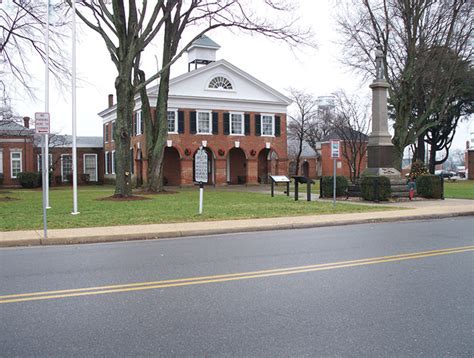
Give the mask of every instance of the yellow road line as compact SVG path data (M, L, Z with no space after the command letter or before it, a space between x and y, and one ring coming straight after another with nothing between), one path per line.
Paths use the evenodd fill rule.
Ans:
M334 269L360 266L397 261L401 261L443 255L465 252L474 251L474 246L461 247L404 254L338 262L285 268L210 276L205 276L179 279L116 285L102 286L76 289L62 290L6 295L0 296L0 303L9 303L62 298L125 292L184 286L202 284L224 282L267 277L278 276Z

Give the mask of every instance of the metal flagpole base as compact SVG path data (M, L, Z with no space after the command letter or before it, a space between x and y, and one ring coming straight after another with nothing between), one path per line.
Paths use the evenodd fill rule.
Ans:
M71 212L71 215L76 215L80 214L80 212Z

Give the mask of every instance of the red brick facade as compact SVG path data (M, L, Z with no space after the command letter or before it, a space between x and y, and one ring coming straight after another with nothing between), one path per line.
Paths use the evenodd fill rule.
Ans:
M320 156L322 171L322 176L333 176L334 170L334 161L331 157L331 153L330 142L323 142L321 146L321 158ZM350 167L347 161L342 154L344 147L341 151L340 159L337 160L336 175L341 175L350 178ZM360 170L361 174L367 167L367 154L366 152L361 163ZM344 146L344 142L341 142L341 146ZM349 154L350 156L350 148L348 148Z
M31 135L25 135L11 136L5 135L7 136L0 136L0 174L3 174L3 186L15 186L19 185L17 178L12 178L12 166L11 168L12 161L19 162L20 166L20 172L31 171L36 171L33 150L33 139ZM19 157L15 154L13 159L12 156L13 153L20 153Z

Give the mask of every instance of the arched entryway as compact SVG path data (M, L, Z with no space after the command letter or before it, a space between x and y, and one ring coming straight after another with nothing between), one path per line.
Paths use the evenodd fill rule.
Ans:
M208 156L208 180L207 184L215 184L215 157L213 152L207 147L202 148L207 152ZM197 149L193 157L193 181L195 181L194 173L195 173L194 163L194 159L197 152Z
M264 184L268 184L270 181L269 175L276 175L278 172L278 155L274 150L265 148L260 151L258 157L258 179L259 183Z
M237 148L233 147L235 148L230 149L228 153L227 162L227 180L229 184L245 184L247 181L247 160L246 156L244 152L241 148Z
M173 147L165 147L164 153L163 166L163 181L164 185L177 186L181 184L181 168L180 155L177 149Z
M309 178L309 163L306 161L304 161L302 165L302 174L304 177Z

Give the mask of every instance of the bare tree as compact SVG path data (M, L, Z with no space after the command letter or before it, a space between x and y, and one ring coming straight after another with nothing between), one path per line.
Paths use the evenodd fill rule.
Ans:
M155 191L162 189L162 171L164 148L167 132L167 105L170 67L186 50L192 42L208 31L220 27L235 27L294 43L302 41L303 35L293 29L294 24L279 16L277 25L260 15L246 3L236 0L192 0L185 2L177 0L158 0L154 2L143 1L138 7L135 0L111 0L110 6L102 0L83 0L76 11L79 16L87 25L101 36L117 69L115 84L117 99L117 116L114 136L117 162L115 195L128 196L132 195L129 152L135 94L139 93L142 99L143 115L147 140L147 151L149 166L149 189ZM149 44L159 35L164 36L163 56L160 70L148 79L140 68L140 58ZM157 103L157 119L152 118L146 86L159 78L160 82ZM289 7L284 5L284 1L261 0L260 6L285 14ZM178 51L182 37L186 29L196 35ZM72 0L66 0L70 6Z
M334 104L322 106L318 103L315 119L309 123L305 138L306 143L320 156L320 144L323 138L324 138L331 132L332 128L332 122L335 116L334 109Z
M299 175L300 160L304 143L308 135L310 129L316 120L317 110L318 107L317 102L314 96L304 91L291 88L289 90L291 99L293 100L295 107L289 116L288 131L287 129L288 138L295 143L295 157L296 161L295 166L295 175Z
M24 89L34 98L34 89L31 84L32 74L32 58L38 58L46 63L45 35L46 29L46 18L48 14L47 2L43 0L12 0L0 5L0 81L4 87L9 84L8 92L12 92L16 90ZM49 53L50 57L49 68L58 84L62 85L68 74L67 58L64 51L64 40L67 34L64 30L67 23L61 15L57 13L55 21L51 22L49 29ZM50 6L49 13L56 13L54 9ZM21 88L14 88L17 83Z
M362 166L367 153L368 134L370 128L369 111L368 104L356 96L349 97L346 92L342 91L335 92L335 115L331 123L333 131L342 142L341 145L342 149L341 151L342 155L350 169L350 179L354 184L360 176L364 168Z
M417 82L427 65L434 68L443 60L441 56L422 56L433 48L448 49L464 60L470 60L472 53L472 0L456 0L446 1L424 0L411 1L403 0L354 0L339 10L338 24L344 40L344 50L346 54L342 61L368 78L373 77L375 68L371 54L375 46L380 46L385 55L384 72L389 84L389 101L393 109L394 127L393 141L397 156L394 166L400 168L405 147L413 143L430 128L436 125L437 121L430 121L433 113L440 111L439 104L448 99L453 90L453 77L447 76L445 81L437 83L436 96L422 106L417 106L415 91Z

